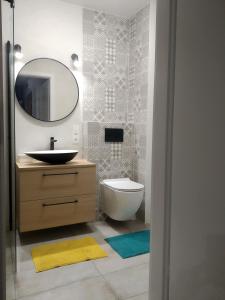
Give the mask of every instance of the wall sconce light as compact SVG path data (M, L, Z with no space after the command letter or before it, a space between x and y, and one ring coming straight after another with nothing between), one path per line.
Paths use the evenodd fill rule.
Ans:
M78 55L74 53L71 55L72 62L74 67L78 67L79 61Z
M22 59L23 55L21 46L18 44L17 43L14 47L14 54L17 59Z

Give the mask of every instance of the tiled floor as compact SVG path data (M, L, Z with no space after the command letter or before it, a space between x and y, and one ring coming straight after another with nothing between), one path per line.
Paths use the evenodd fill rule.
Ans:
M103 240L107 237L129 232L145 229L146 225L137 221L124 222L106 221L77 225L25 234L18 238L17 252L18 254L18 270L16 282L17 300L110 300L122 300L126 299L133 300L148 300L149 268L149 254L142 255L124 260ZM86 236L93 236L106 251L110 255L106 258L67 266L40 273L35 273L31 257L31 248L37 245L65 239L78 238Z
M13 300L15 299L15 285L14 278L14 267L12 261L12 250L10 241L8 239L10 237L8 233L7 236L7 240L6 255L6 299Z

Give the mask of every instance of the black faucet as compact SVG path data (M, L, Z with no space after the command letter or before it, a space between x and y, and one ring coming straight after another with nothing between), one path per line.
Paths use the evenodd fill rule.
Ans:
M51 137L50 140L50 150L54 150L54 145L56 141L57 143L57 140L53 137Z

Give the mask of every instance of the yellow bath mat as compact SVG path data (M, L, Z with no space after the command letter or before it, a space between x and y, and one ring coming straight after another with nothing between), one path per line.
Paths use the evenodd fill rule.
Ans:
M78 240L68 240L61 242L43 245L32 249L32 256L36 271L37 272L45 271L51 269L58 267L72 264L89 260L107 257L108 255L99 245L94 238L90 237L86 237Z

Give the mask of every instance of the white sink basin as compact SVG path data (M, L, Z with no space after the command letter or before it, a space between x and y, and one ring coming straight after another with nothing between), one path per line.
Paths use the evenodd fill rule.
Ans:
M52 164L63 164L69 161L70 161L77 155L78 151L76 150L45 150L41 151L37 151L25 152L26 155L40 161Z

